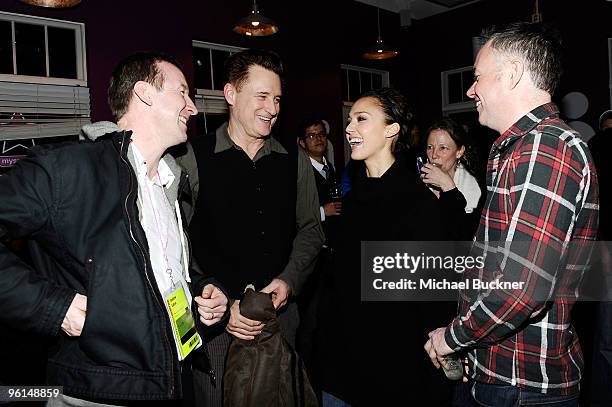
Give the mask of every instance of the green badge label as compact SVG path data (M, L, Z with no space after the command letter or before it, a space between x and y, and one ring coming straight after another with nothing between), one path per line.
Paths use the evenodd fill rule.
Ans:
M166 297L167 304L170 311L173 327L175 331L181 353L181 360L185 359L193 349L197 347L201 340L196 330L194 321L183 287L181 287Z

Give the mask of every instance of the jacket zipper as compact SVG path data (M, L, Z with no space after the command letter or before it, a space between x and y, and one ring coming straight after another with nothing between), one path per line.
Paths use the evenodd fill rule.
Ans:
M132 220L128 206L130 196L133 194L133 177L134 175L131 166L124 156L124 151L127 156L128 143L126 140L126 133L124 132L122 137L120 153L120 159L128 169L129 185L129 191L124 201L124 208L128 221L130 236L137 247L143 259L144 273L149 287L156 302L163 312L164 316L166 312L165 308L159 301L148 274L147 259L144 249L135 237L132 224ZM171 350L170 384L169 395L171 399L174 394L174 355ZM170 342L167 335L167 323L166 318L163 318L164 322L164 338L167 346L171 349Z

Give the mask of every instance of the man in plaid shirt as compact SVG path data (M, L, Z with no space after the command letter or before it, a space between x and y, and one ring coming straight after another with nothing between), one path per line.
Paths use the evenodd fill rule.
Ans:
M485 265L479 276L482 281L523 282L519 289L495 289L482 291L472 299L462 293L458 315L448 326L431 331L425 348L435 366L445 365L444 356L456 352L468 352L468 374L473 379L472 396L483 406L508 406L531 405L577 406L583 369L582 353L570 316L582 276L587 271L592 242L596 239L598 219L598 192L597 179L589 151L579 134L560 119L558 110L551 100L561 74L559 40L541 25L518 23L486 33L486 42L477 56L474 68L474 82L466 94L476 102L480 123L501 133L490 151L487 170L487 198L474 245L485 257Z

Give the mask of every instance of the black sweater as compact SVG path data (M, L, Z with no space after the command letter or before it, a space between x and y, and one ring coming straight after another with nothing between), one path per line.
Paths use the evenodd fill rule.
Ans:
M253 162L244 151L233 147L215 153L216 135L211 133L192 144L197 158L200 190L190 229L194 256L202 268L216 277L226 288L231 298L240 298L246 285L253 284L257 290L262 289L281 273L288 261L296 231L296 161L295 154L273 152Z
M354 405L370 405L369 400L378 398L378 405L393 393L404 398L417 396L413 391L424 390L440 377L427 364L423 348L428 330L444 324L452 319L452 309L436 320L433 310L439 308L437 304L398 302L360 302L360 242L368 240L407 241L412 240L429 241L447 238L442 226L438 200L421 181L404 159L398 159L381 178L368 178L363 169L354 180L353 189L345 196L334 265L326 280L319 318L321 324L316 341L316 356L321 388ZM447 396L439 388L433 398Z

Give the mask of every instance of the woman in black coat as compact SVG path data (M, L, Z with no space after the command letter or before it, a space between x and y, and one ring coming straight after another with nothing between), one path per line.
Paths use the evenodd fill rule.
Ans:
M318 384L323 393L323 405L383 405L428 405L418 400L430 400L432 405L446 405L450 392L450 386L441 372L434 371L423 352L423 344L427 337L427 332L452 315L453 310L444 310L439 302L362 302L360 296L361 241L425 241L444 240L446 235L440 220L438 201L414 172L412 161L407 162L403 153L411 116L400 93L392 89L384 88L363 94L352 107L346 132L353 160L362 160L365 164L355 176L352 189L344 198L334 262L324 283L322 299L319 308L319 327L316 337L315 351Z

